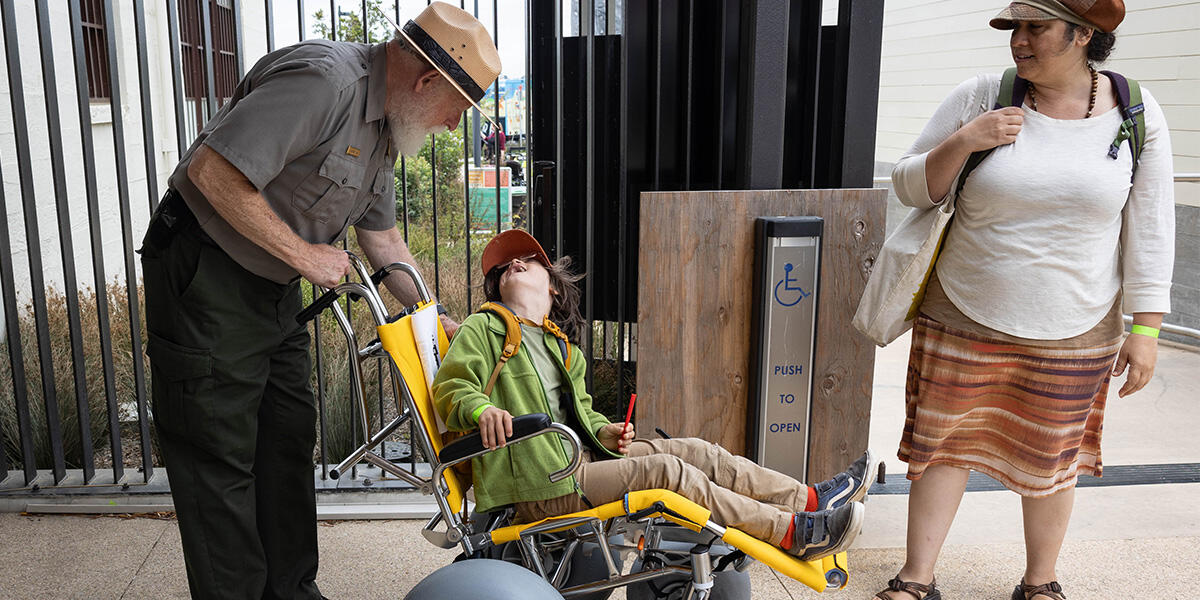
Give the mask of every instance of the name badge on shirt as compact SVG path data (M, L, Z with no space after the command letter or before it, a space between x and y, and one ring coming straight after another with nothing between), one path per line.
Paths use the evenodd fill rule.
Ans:
M347 151L346 149L346 154L356 158L360 156L361 152L360 150L352 146L348 146Z

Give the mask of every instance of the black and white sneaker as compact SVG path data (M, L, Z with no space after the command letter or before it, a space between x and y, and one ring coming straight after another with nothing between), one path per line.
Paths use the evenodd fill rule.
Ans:
M861 501L866 495L870 486L877 476L879 461L869 449L862 456L844 471L825 481L813 485L817 495L817 510L821 510L837 508L849 502Z
M844 551L849 547L860 532L865 513L864 505L860 502L848 502L836 508L804 513L796 513L793 517L793 531L792 547L787 551L802 560L809 561Z

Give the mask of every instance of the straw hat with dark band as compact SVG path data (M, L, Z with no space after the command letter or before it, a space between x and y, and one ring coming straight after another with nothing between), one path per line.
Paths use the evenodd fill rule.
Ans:
M1003 30L1015 29L1015 21L1040 21L1058 19L1107 33L1111 33L1121 22L1126 14L1123 0L1020 0L1013 2L990 21L991 27Z
M444 2L433 2L414 19L407 22L402 28L385 14L383 16L413 48L431 64L466 98L478 109L482 110L478 104L485 94L485 90L495 82L501 70L501 62L497 50L484 26L467 12Z

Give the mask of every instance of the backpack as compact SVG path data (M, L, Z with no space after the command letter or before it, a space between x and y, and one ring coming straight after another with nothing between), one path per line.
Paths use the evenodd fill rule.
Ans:
M505 324L506 330L504 343L501 355L487 383L482 391L486 395L490 395L499 374L508 360L517 353L520 347L522 335L520 325L522 320L503 304L498 302L486 302L480 308L478 312L489 312L498 316ZM565 367L570 370L571 350L566 336L557 325L546 318L543 323L539 324L529 320L525 320L527 324L540 327L556 337Z
M1124 119L1115 138L1108 148L1108 157L1115 160L1118 156L1120 145L1128 139L1131 149L1133 166L1131 170L1135 173L1145 144L1146 128L1143 102L1139 82L1114 72L1105 70L1099 72L1110 79L1117 94L1117 103ZM1019 77L1015 67L1010 67L1004 73L1001 80L1000 90L993 110L1011 106L1021 106L1028 90L1029 82ZM969 157L959 178L956 193L960 192L968 175L993 149L989 149L974 153Z
M516 355L521 346L522 331L520 327L522 320L505 305L498 302L485 302L477 312L489 312L499 317L505 324L505 338L500 357L482 392L489 397L501 371L509 359ZM567 337L552 320L546 319L540 325L526 319L525 322L542 328L556 337L561 354L564 359L564 367L570 369L571 351ZM473 478L472 462L463 462L452 468L469 480ZM442 434L443 447L462 437L467 436L470 432L448 432Z

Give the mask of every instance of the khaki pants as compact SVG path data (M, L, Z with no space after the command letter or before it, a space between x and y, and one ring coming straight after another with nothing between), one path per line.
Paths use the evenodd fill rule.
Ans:
M595 505L616 501L628 492L649 489L665 489L676 492L710 510L714 521L724 526L733 527L777 546L788 530L794 512L804 511L808 502L808 487L790 477L758 465L743 457L733 455L716 444L692 437L654 440L638 439L632 443L626 458L584 463L576 473L582 493ZM516 504L518 520L528 522L587 509L579 494L570 494L544 501L524 502Z

